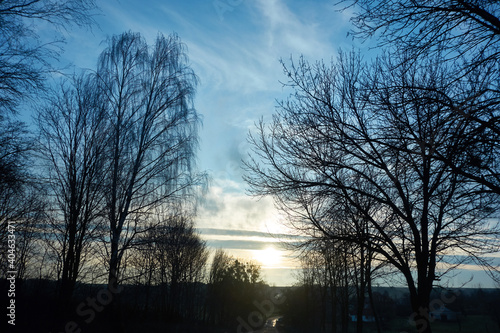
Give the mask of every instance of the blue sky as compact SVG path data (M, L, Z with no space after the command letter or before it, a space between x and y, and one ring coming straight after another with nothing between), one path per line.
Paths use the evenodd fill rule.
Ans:
M211 248L222 247L233 255L262 261L264 276L269 284L288 285L294 283L296 263L288 252L280 252L278 239L269 237L269 233L283 233L282 220L269 197L258 200L245 194L246 186L242 179L241 161L250 149L245 139L260 118L269 119L273 113L277 100L284 99L290 91L283 89L279 81L285 79L279 61L282 57L286 63L290 57L297 58L302 55L310 61L323 59L329 61L340 48L349 50L355 47L367 48L367 42L363 44L348 37L350 11L338 12L332 1L238 0L189 1L183 0L157 1L119 0L97 0L102 12L96 19L99 26L89 31L74 28L66 33L67 42L60 64L74 64L65 70L70 73L81 68L95 68L98 56L104 47L103 40L110 36L129 30L141 33L151 44L159 32L167 35L175 31L187 46L191 64L200 81L195 101L196 108L203 117L203 126L200 132L199 168L208 172L211 178L210 187L199 211L197 226ZM472 283L488 284L485 279L479 278Z

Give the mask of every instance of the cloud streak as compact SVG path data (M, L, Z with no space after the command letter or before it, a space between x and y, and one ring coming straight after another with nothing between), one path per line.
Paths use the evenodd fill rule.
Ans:
M280 222L282 218L275 208L271 198L264 198L260 200L247 196L244 191L243 184L227 179L217 179L216 183L211 186L200 207L197 220L197 224L198 228L227 229L264 233L271 234L284 232Z

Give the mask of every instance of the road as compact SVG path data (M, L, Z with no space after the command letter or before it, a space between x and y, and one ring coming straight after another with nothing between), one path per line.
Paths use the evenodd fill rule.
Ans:
M265 327L258 331L253 332L256 333L279 333L279 332L276 327L276 324L279 318L282 318L280 317L270 317L266 322Z

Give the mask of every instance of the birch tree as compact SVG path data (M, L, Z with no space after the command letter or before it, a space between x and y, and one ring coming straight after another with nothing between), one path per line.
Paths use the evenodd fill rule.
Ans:
M153 46L149 47L143 37L136 33L127 32L109 39L108 46L102 53L99 59L97 74L99 82L99 89L103 96L109 123L109 153L108 158L109 170L106 195L106 214L109 226L108 248L109 264L109 284L116 282L119 277L120 264L124 253L131 245L136 235L144 231L145 216L155 207L188 199L194 184L201 182L203 177L195 173L192 168L197 144L197 128L200 121L192 102L197 82L197 78L189 65L186 53L186 48L177 35L158 36Z

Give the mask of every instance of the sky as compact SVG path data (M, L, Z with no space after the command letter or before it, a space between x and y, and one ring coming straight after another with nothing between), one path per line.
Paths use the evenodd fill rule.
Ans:
M247 187L243 180L242 162L250 148L246 140L260 118L270 119L278 100L285 99L290 92L279 82L285 80L280 59L289 64L290 58L297 59L302 55L310 62L323 59L328 62L335 57L339 49L368 48L370 42L353 41L347 34L352 27L349 21L351 10L340 12L334 1L262 0L168 0L157 1L125 0L97 0L101 11L96 20L98 26L88 30L73 28L64 33L67 39L60 65L72 64L64 70L69 73L82 68L94 69L99 55L106 45L102 42L108 37L127 31L140 32L151 45L159 32L165 35L175 32L186 45L191 65L200 80L194 105L204 119L200 133L200 149L198 155L198 168L207 172L210 177L209 189L199 209L196 226L211 249L224 248L230 255L254 260L261 264L263 276L268 284L280 286L296 283L298 263L293 254L280 248L279 238L271 235L287 233L283 219L269 198L254 198L246 194ZM486 286L489 282L478 273L472 284ZM473 270L463 270L466 280ZM453 277L459 284L463 277Z

